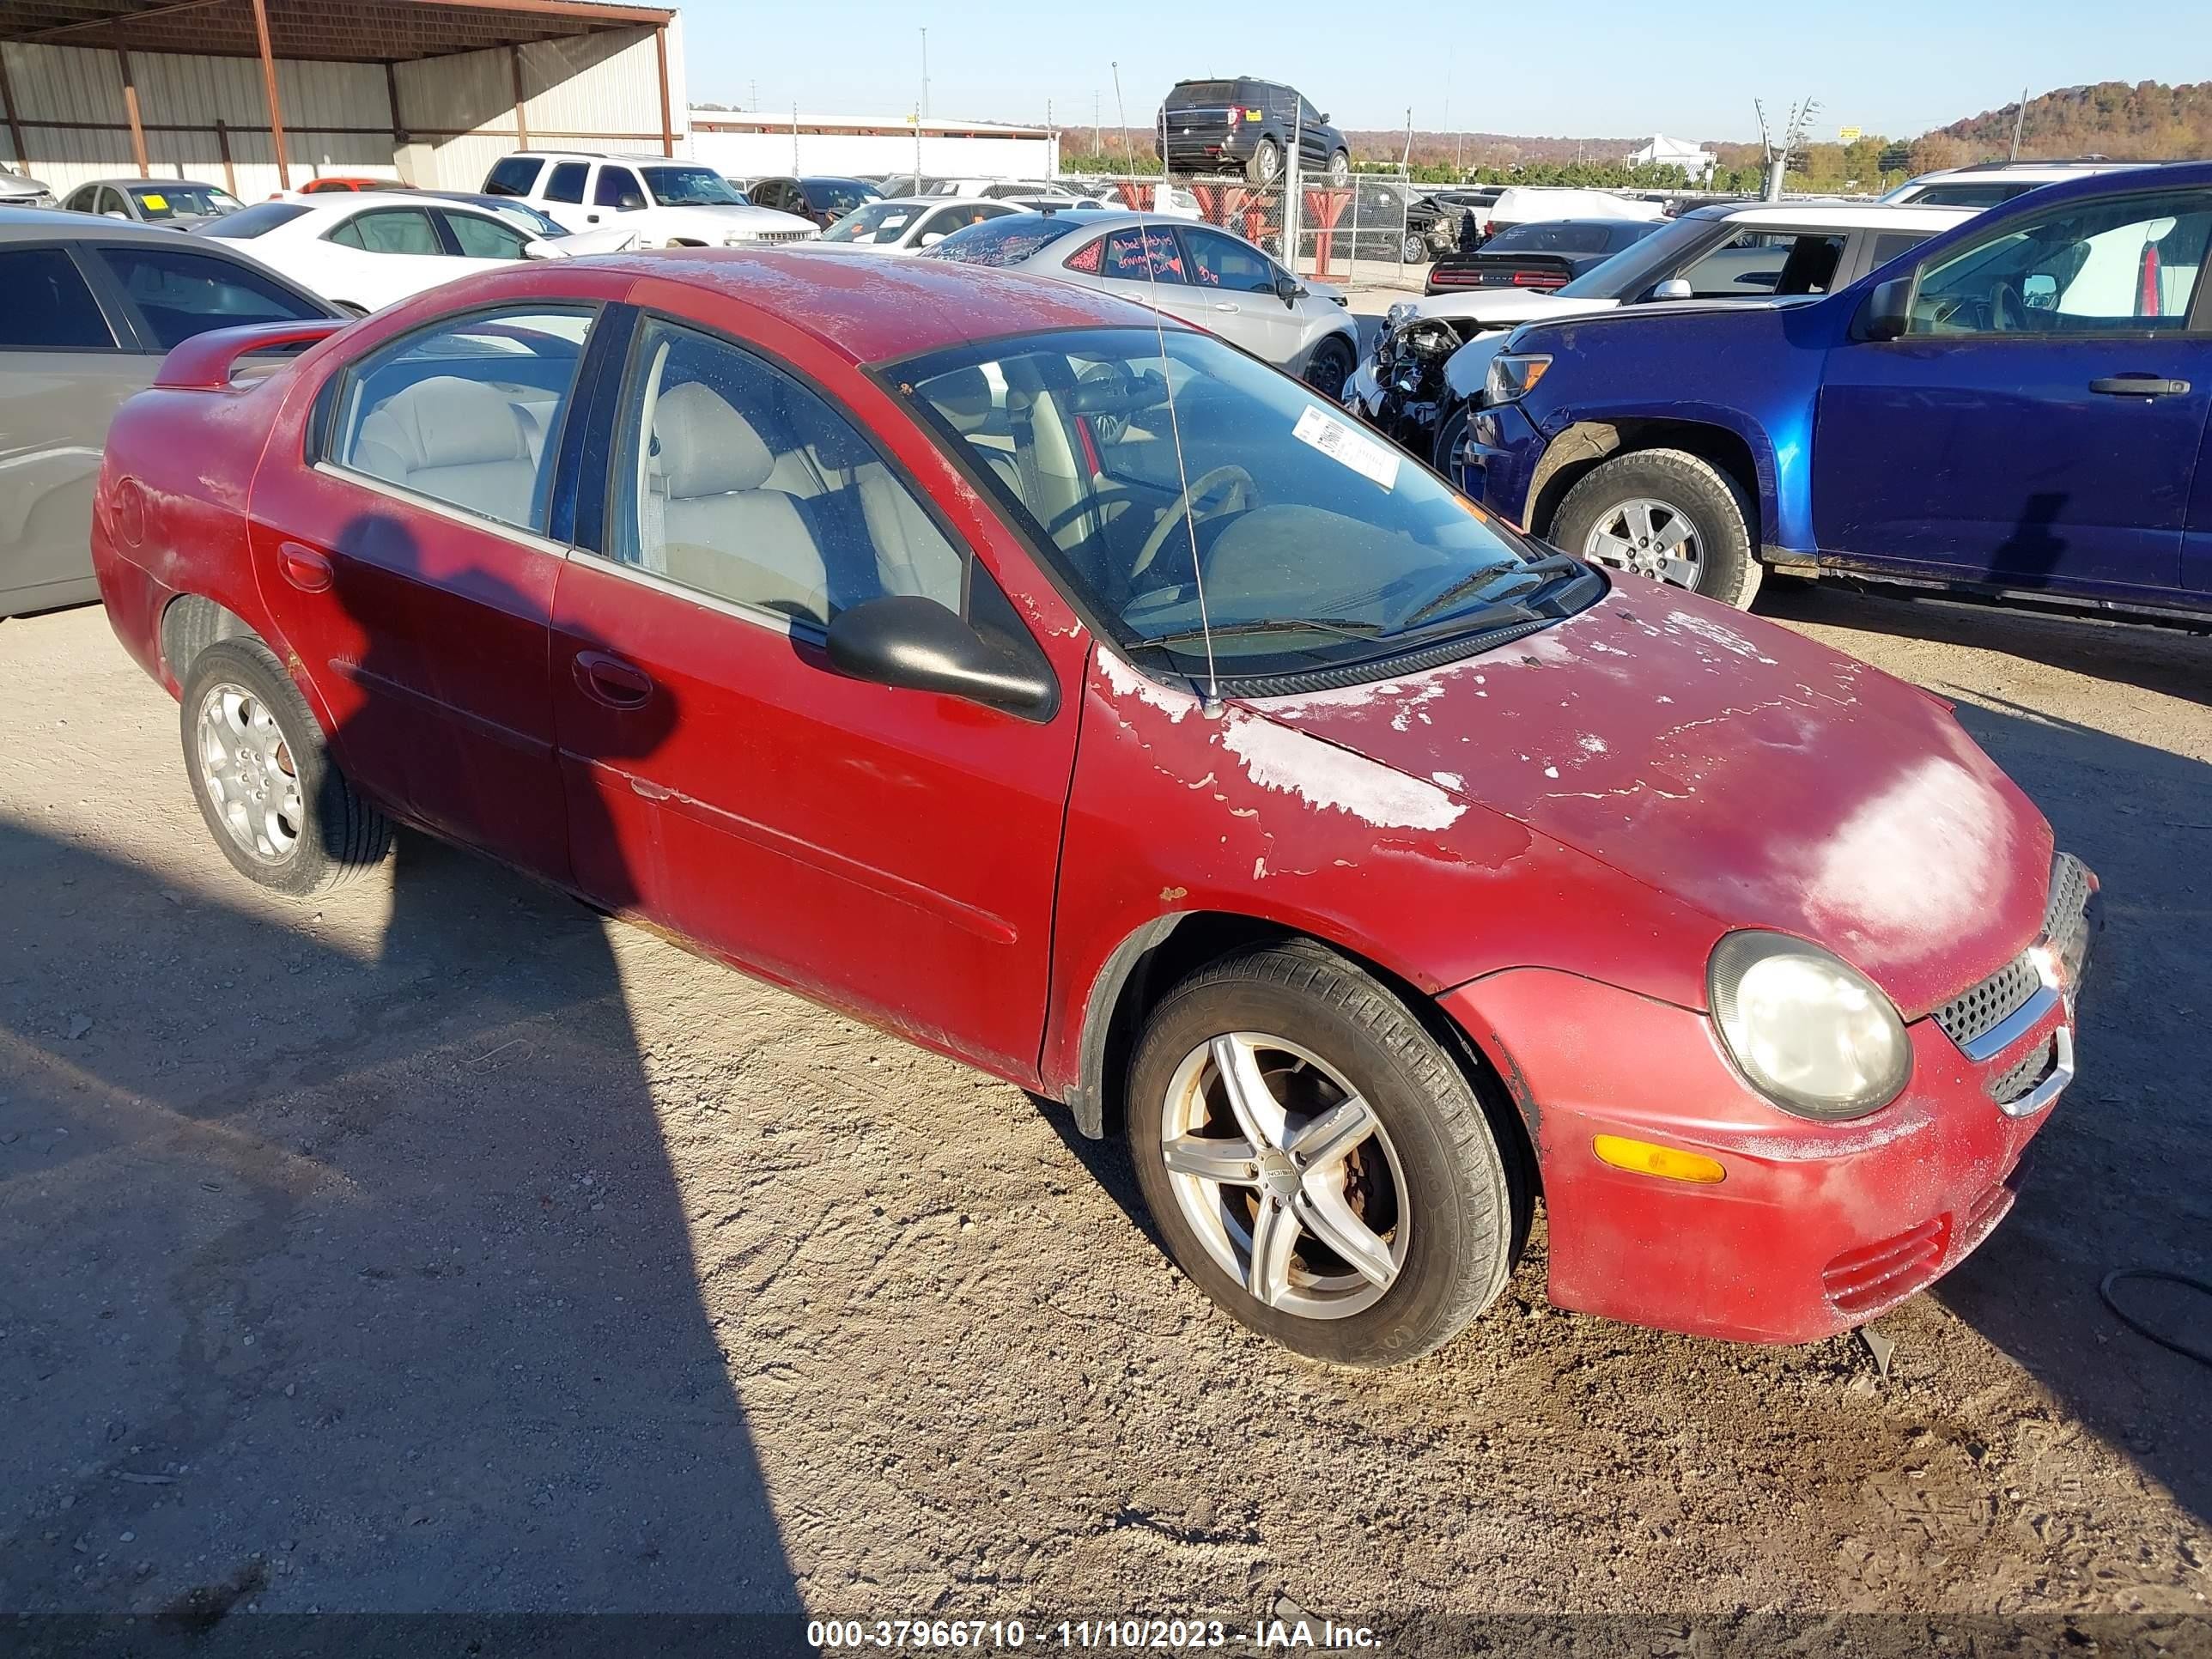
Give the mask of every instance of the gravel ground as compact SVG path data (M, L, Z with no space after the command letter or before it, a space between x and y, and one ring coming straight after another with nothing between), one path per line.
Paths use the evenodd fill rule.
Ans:
M125 660L97 609L0 624L0 1610L725 1610L994 1617L1200 1612L1249 1620L1285 1598L1320 1615L1402 1610L2166 1613L2198 1638L2212 1583L2212 1374L2127 1332L2099 1303L2100 1275L2130 1263L2208 1272L2212 790L2212 645L2183 637L1820 590L1775 592L1778 615L1942 692L2106 879L2111 918L2083 1013L2081 1080L2058 1109L2015 1214L1965 1269L1879 1322L1897 1349L1886 1380L1856 1337L1787 1351L1707 1343L1546 1310L1538 1241L1502 1303L1440 1355L1380 1376L1317 1370L1244 1334L1173 1273L1139 1219L1127 1166L1018 1092L683 953L465 854L410 839L378 878L307 909L264 898L224 865L183 789L173 705ZM2209 1341L2204 1311L2141 1285L2136 1304Z

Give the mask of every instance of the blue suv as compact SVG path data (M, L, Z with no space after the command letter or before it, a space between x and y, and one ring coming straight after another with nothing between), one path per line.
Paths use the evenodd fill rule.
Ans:
M2125 611L2212 617L2212 163L2183 163L2098 174L2036 189L1927 241L1831 296L1747 307L1647 307L1520 328L1499 351L1456 463L1468 493L1566 550L1748 607L1765 570L1826 572Z

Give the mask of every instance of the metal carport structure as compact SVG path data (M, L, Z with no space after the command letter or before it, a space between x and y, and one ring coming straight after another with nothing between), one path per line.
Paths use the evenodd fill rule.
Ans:
M15 163L64 192L94 175L201 176L246 197L295 185L296 174L340 171L400 178L424 185L473 189L496 155L534 143L678 152L684 115L678 15L673 9L587 0L0 0L0 101Z

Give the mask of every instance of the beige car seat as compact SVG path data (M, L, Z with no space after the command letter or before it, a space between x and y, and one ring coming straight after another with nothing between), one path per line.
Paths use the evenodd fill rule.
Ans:
M501 392L480 382L438 375L408 386L381 403L362 420L349 462L356 469L418 493L518 526L530 526L538 471L537 452L543 430Z

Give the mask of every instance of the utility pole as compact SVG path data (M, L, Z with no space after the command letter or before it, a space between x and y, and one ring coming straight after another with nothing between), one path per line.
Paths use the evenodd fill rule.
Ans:
M927 27L924 26L920 28L921 58L921 94L919 112L921 118L927 119L929 113L929 79L927 50Z
M2028 99L2028 88L2024 86L2017 110L2008 159L2014 161L2018 161L2024 125L2026 108Z
M1126 155L1127 149L1127 125L1125 104L1118 74L1118 60L1113 60L1110 64L1116 94L1117 109L1117 118L1120 124L1122 142ZM1127 170L1134 172L1133 164Z
M1100 110L1100 94L1094 88L1094 153L1103 157L1103 129Z

